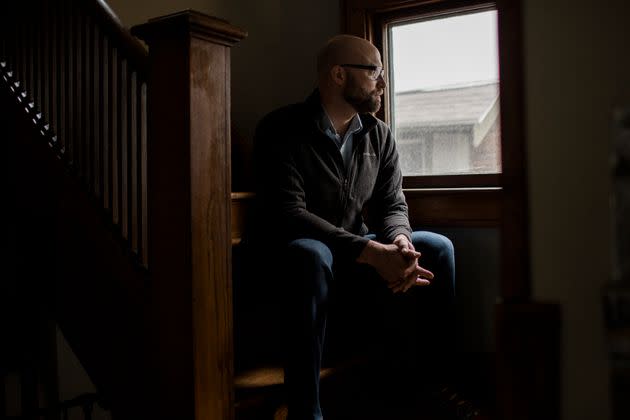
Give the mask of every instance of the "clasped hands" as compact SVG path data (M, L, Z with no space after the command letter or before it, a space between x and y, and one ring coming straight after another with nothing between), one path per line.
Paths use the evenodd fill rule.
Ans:
M370 240L358 258L356 262L368 264L374 267L387 284L390 289L395 293L406 292L413 286L425 286L430 285L434 277L433 273L417 264L421 253L415 250L412 244L406 236L401 234L397 236L392 244L384 244Z

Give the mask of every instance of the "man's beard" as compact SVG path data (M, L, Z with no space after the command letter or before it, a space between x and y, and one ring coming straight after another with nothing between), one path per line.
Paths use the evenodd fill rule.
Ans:
M370 92L366 91L360 87L353 76L349 74L348 80L343 92L344 99L359 113L370 113L377 112L380 108L381 104L380 99L380 95L376 95L378 88Z

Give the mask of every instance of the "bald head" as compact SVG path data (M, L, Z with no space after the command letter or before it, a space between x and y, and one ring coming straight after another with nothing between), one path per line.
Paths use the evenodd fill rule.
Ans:
M333 66L341 64L348 64L381 65L380 56L378 49L365 39L350 35L339 35L330 39L323 47L318 54L317 59L317 72L320 79L325 78Z
M377 48L364 39L349 35L340 35L332 38L323 46L317 57L318 87L322 103L337 130L344 128L343 124L347 124L356 113L372 113L378 111L386 83L382 75L382 64L380 54ZM338 128L340 121L344 122Z

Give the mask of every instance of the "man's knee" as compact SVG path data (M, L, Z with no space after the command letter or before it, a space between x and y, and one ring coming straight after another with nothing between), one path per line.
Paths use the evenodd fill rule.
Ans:
M432 232L422 231L412 232L412 242L416 250L422 254L420 258L419 264L424 267L432 271L438 276L442 277L439 289L443 290L450 296L455 294L455 267L454 246L450 239L443 235Z
M291 241L288 245L288 255L291 260L290 261L293 265L322 266L332 267L333 257L329 247L322 242L317 240L304 238Z
M419 252L428 254L434 258L452 260L454 259L454 246L451 240L447 237L437 233L424 231L412 232L412 242L414 246Z
M298 239L290 242L287 251L287 260L289 269L288 273L289 288L299 287L308 294L307 295L316 297L317 301L323 302L327 300L329 282L332 277L333 256L331 251L323 242L311 239Z

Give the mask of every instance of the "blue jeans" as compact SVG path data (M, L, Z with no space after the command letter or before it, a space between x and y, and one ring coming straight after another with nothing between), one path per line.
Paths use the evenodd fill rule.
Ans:
M412 234L412 244L422 254L418 264L434 273L435 279L430 286L414 287L404 294L393 294L372 267L347 261L336 261L330 249L322 242L311 239L297 239L288 244L282 279L284 306L287 322L286 331L285 383L288 390L289 420L318 420L323 418L320 403L320 378L327 319L332 312L331 328L335 326L335 309L353 321L350 328L339 327L337 337L347 337L356 331L360 337L352 337L349 341L361 345L363 349L384 346L396 351L394 357L387 357L388 348L384 349L385 360L405 361L408 365L391 367L420 377L423 382L437 381L453 347L453 329L455 285L454 247L448 238L432 232L419 231ZM426 361L426 365L411 365L419 360Z

